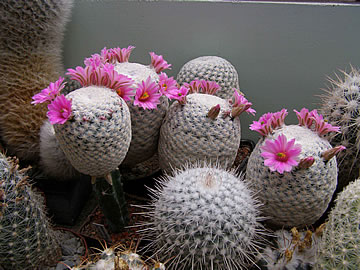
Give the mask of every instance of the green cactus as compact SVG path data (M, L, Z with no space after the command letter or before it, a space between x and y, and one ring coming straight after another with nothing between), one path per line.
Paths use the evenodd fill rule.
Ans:
M314 269L319 270L354 270L359 269L360 263L360 180L358 179L351 183L340 193L338 195L335 201L335 206L331 211L320 241L316 259L316 264Z
M180 85L184 85L184 83L189 83L194 80L205 80L214 81L220 85L221 89L215 95L221 97L219 98L227 99L231 98L233 93L233 88L239 89L239 79L238 74L234 66L228 61L223 58L216 56L202 56L191 60L182 66L177 76L177 81Z
M263 229L260 223L259 208L259 203L242 178L236 177L233 173L217 167L195 165L182 170L176 170L173 176L161 178L156 188L152 192L154 199L149 214L151 221L149 228L144 230L144 237L153 240L149 247L156 250L155 256L164 261L168 259L167 269L244 269L253 263L253 257L256 253L262 238Z
M341 144L346 146L346 150L338 154L338 163L339 171L337 191L341 191L348 183L358 178L360 166L358 155L360 148L359 140L360 124L360 70L352 67L349 73L343 72L343 78L337 75L335 79L329 79L330 85L322 96L322 103L319 111L323 114L324 118L331 124L341 126L342 134L330 134L329 139L331 144L336 145Z
M20 170L16 160L7 158L2 154L0 154L0 265L8 269L36 269L40 266L50 265L58 260L62 254L55 234L52 230L44 209L44 199L32 189L24 170Z

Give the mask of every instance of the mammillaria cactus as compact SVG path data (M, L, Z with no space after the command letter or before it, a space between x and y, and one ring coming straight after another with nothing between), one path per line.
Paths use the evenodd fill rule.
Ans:
M314 269L321 270L326 269L343 270L348 269L354 270L359 268L360 262L360 180L357 179L346 187L337 197L335 206L330 212L319 246L316 258L316 264Z
M322 102L320 110L326 120L331 124L341 126L342 133L329 136L330 143L333 145L341 144L346 146L346 150L342 152L338 155L338 165L339 169L338 184L337 190L340 191L350 182L358 178L359 176L360 163L358 157L360 146L360 136L359 138L360 127L360 71L352 66L349 73L343 72L345 78L341 79L338 75L337 80L329 79L331 85L322 96Z
M171 76L170 78L162 71L171 67L162 57L150 51L151 60L151 64L147 66L142 64L129 62L129 58L134 46L130 46L126 48L121 48L103 49L100 54L95 54L86 60L85 64L90 64L98 62L105 63L110 63L114 65L114 70L119 74L125 75L133 80L131 87L136 91L135 95L133 99L126 99L131 115L131 120L132 138L129 150L125 159L122 164L122 166L132 167L152 157L156 153L158 144L159 134L161 124L169 105L168 98L173 99L178 91L176 82Z
M173 176L159 180L157 188L152 191L154 198L149 215L151 220L150 227L144 230L144 235L153 241L149 246L158 251L153 255L162 260L170 259L166 265L168 269L243 269L253 263L253 257L262 239L263 229L259 222L259 203L242 178L238 178L231 172L215 167L203 166L189 167L183 170L176 170Z
M216 162L221 166L225 168L231 167L235 159L240 143L241 135L239 115L244 111L253 114L255 113L247 99L235 89L233 89L233 100L225 100L213 95L220 88L215 82L203 81L195 81L189 84L188 88L184 86L180 88L181 99L175 102L171 105L161 126L158 151L160 167L165 171L171 171L171 168L180 168L188 162L193 163L199 161Z
M215 95L225 99L230 99L233 93L233 88L239 89L239 81L238 74L234 66L228 61L223 58L216 56L201 56L190 61L184 64L177 75L177 82L181 85L188 83L195 80L203 80L214 81L222 88Z
M345 148L341 146L332 148L330 144L323 136L330 131L339 132L339 127L332 126L324 121L322 116L318 114L316 110L310 112L304 108L299 112L295 111L299 120L299 125L284 125L284 120L287 114L285 109L275 113L268 113L262 116L259 121L254 121L250 129L257 131L263 136L258 142L249 159L246 172L247 180L253 183L259 193L259 198L264 205L262 209L265 216L269 217L268 224L277 227L301 227L312 224L320 218L327 208L336 187L337 179L337 164L334 156Z
M73 5L73 0L46 0L42 1L32 0L5 0L0 2L0 108L2 112L0 116L0 135L8 152L15 155L23 161L32 162L37 162L39 158L39 130L46 117L46 106L40 106L34 107L30 104L32 95L45 87L52 81L56 80L63 72L61 52L61 45L64 34L65 26L69 19L71 9Z
M26 169L19 170L19 166L16 159L6 158L4 154L0 154L0 265L9 269L37 269L41 264L42 266L56 262L61 255L60 250L55 234L50 227L50 224L44 211L43 198L38 194L32 190L25 173Z

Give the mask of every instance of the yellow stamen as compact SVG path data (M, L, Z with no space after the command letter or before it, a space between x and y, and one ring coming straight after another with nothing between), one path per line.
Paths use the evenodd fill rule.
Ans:
M149 96L148 92L146 91L141 95L142 96L138 99L142 101L143 100L147 99Z
M277 153L276 156L277 156L279 160L286 160L287 157L285 153L281 152Z

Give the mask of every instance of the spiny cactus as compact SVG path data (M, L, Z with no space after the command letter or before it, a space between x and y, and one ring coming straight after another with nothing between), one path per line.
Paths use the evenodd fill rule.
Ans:
M182 66L177 76L177 82L181 85L188 83L195 80L202 80L215 81L222 88L215 95L225 99L230 99L233 93L233 88L239 89L239 79L238 74L234 66L228 61L223 58L216 56L202 56L197 58L193 59Z
M44 266L56 262L59 258L61 253L55 233L51 229L49 221L46 216L43 203L44 199L31 188L26 173L26 169L19 170L18 160L11 159L0 153L0 265L8 269L36 269L40 266Z
M0 108L2 112L0 116L0 135L9 153L14 154L23 161L37 162L39 158L39 130L46 117L46 106L32 107L30 98L37 92L45 87L52 81L56 80L63 71L63 67L61 59L61 45L66 24L70 16L73 0L46 0L42 1L28 0L5 0L0 2Z
M242 178L238 178L231 172L215 167L196 165L174 172L174 176L166 177L159 180L155 190L151 190L154 198L149 215L151 221L149 227L143 231L145 238L151 240L150 248L157 250L154 255L162 260L170 259L166 268L173 269L228 269L247 269L246 267L253 263L253 257L256 253L264 232L260 222L259 203Z
M349 73L343 72L343 78L340 78L337 74L336 79L329 79L330 85L326 91L326 93L322 95L322 101L320 111L328 122L333 125L341 126L342 134L332 134L329 138L331 144L336 145L341 144L346 146L346 150L340 153L338 157L338 165L339 171L337 191L341 191L350 181L356 180L359 176L360 163L358 156L360 149L360 96L360 70L352 67Z
M188 162L193 163L199 161L216 162L225 168L230 168L235 160L240 143L241 135L239 115L244 111L252 113L256 111L250 108L252 104L245 99L235 88L233 92L234 99L230 102L213 95L220 87L215 83L207 81L193 81L188 88L182 86L183 96L183 100L177 101L171 105L161 126L158 151L160 167L166 172L170 172L172 168L179 168Z
M346 187L337 197L335 206L330 213L319 246L316 258L316 264L314 269L319 270L346 270L344 269L353 270L358 269L360 265L360 180L357 179Z
M285 109L275 113L268 113L261 117L259 121L254 121L250 128L264 135L258 142L249 159L246 172L247 181L253 182L259 194L259 199L265 205L262 209L265 216L269 217L268 224L277 227L301 227L312 224L320 218L327 208L336 187L337 179L337 166L335 154L343 150L343 146L332 148L329 142L322 136L330 131L339 131L339 127L334 127L326 123L316 110L310 112L304 107L300 112L296 112L299 120L299 125L284 125L284 120L287 114Z
M133 80L131 87L136 91L134 99L130 98L126 100L130 110L131 118L132 139L128 153L122 165L130 169L136 165L150 158L156 153L158 144L159 134L161 123L169 106L168 99L173 99L177 91L176 81L172 77L168 78L162 71L171 67L163 58L152 52L150 53L151 59L151 65L146 65L135 63L130 63L129 58L132 51L135 47L130 46L126 48L121 48L103 49L100 54L95 54L86 60L87 64L95 62L112 63L115 67L115 71L119 74L127 76Z

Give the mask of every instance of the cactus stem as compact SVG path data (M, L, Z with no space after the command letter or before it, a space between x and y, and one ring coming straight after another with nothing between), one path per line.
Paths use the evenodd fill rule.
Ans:
M216 104L218 105L213 106L209 111L207 114L207 117L213 120L215 120L219 114L220 112L220 104Z
M314 164L315 160L314 157L310 156L311 157L308 157L301 159L298 165L298 168L302 169L306 169L310 167Z
M335 147L327 150L322 153L321 155L325 161L329 161L332 158L338 153L346 149L346 147L341 145L336 147Z

